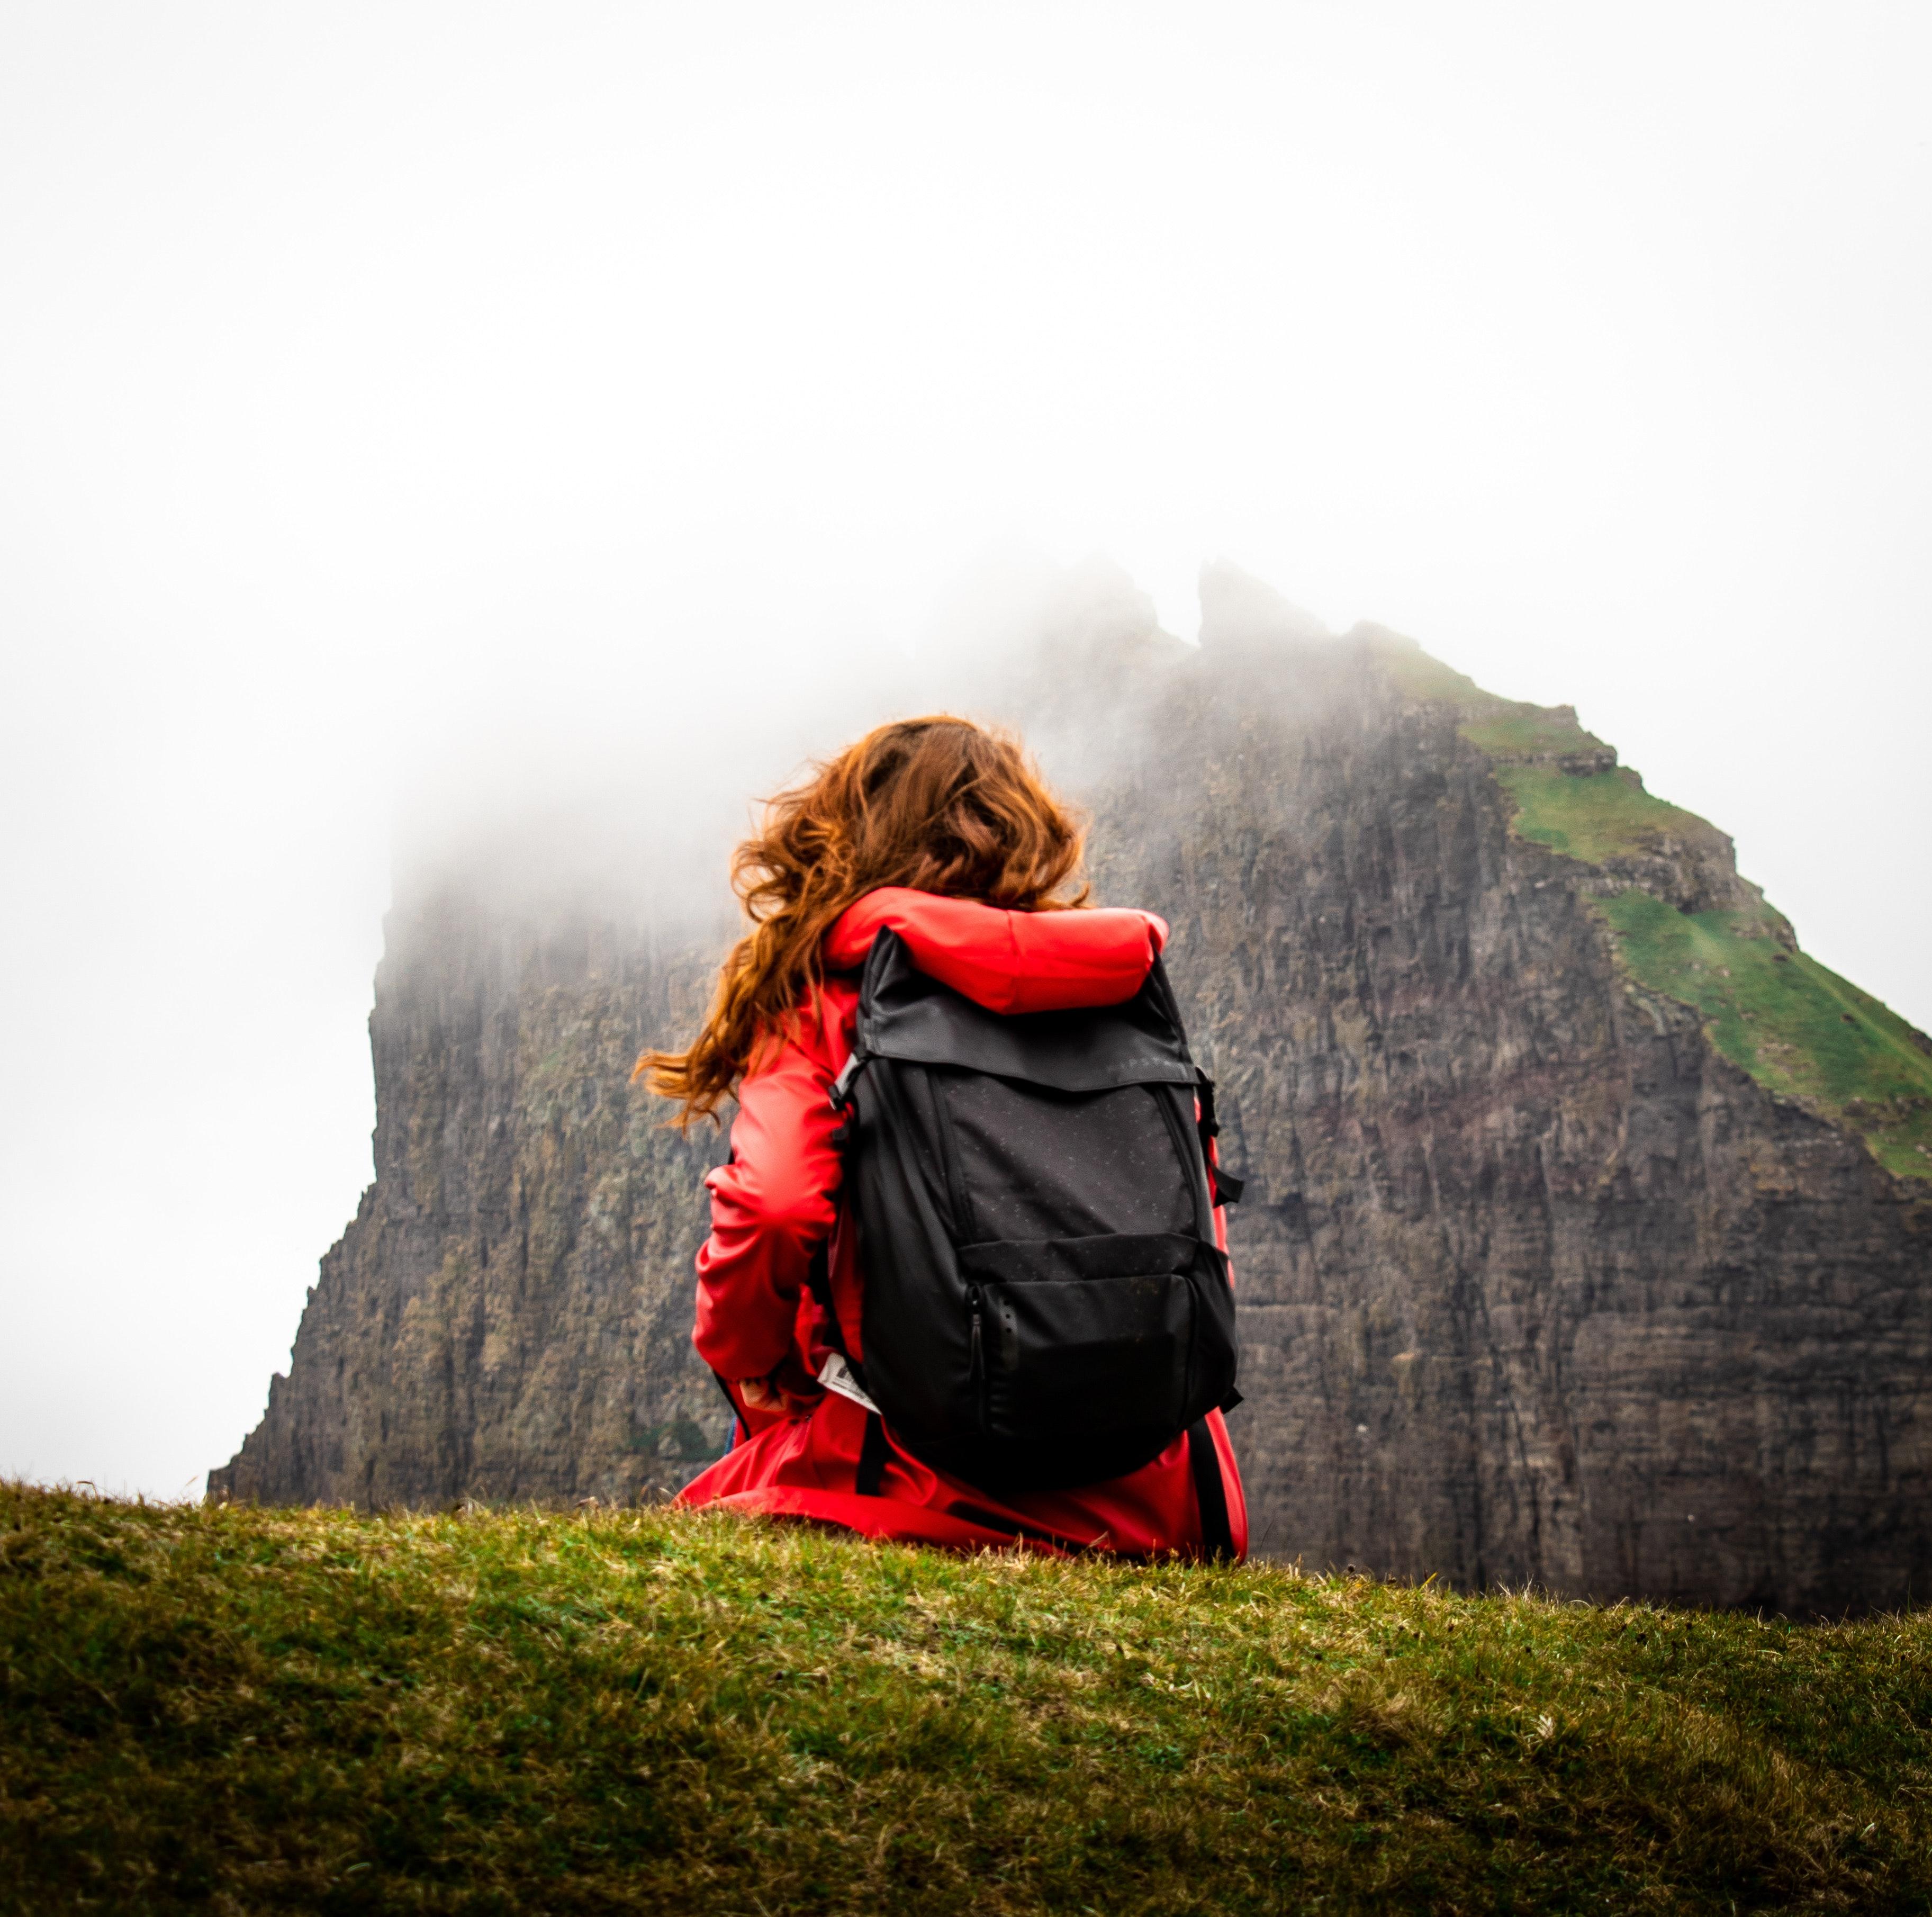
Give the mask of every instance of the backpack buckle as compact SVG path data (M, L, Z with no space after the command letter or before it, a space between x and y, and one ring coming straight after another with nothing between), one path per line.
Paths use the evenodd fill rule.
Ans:
M862 1050L854 1050L830 1088L829 1102L832 1111L843 1114L851 1104L854 1085L859 1073L872 1055Z

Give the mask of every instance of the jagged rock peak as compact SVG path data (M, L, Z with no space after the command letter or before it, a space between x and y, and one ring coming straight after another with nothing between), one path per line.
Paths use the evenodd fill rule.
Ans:
M1247 648L1314 644L1330 641L1334 635L1316 616L1288 600L1275 589L1224 559L1204 564L1199 578L1198 590L1202 616L1200 637L1202 646Z

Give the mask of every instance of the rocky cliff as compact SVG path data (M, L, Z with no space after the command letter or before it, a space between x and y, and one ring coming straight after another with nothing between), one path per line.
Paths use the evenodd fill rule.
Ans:
M523 1499L620 1502L674 1490L717 1448L724 1420L716 1385L691 1353L692 1255L704 1232L703 1172L719 1149L708 1134L682 1140L628 1078L639 1049L694 1022L709 992L708 964L694 951L664 947L637 926L574 913L539 926L454 882L392 911L370 1026L377 1089L376 1177L309 1294L287 1376L272 1379L267 1414L232 1464L210 1476L212 1495L373 1506Z
M1220 1081L1227 1158L1251 1180L1232 1230L1245 1338L1238 1439L1258 1546L1274 1553L1468 1586L1534 1580L1564 1592L1813 1610L1898 1604L1932 1582L1932 1047L1884 1007L1808 959L1706 823L1654 799L1572 715L1494 699L1397 638L1369 628L1331 640L1251 581L1210 578L1198 652L1124 617L1060 636L1004 697L1094 813L1094 868L1103 896L1162 910L1175 928L1169 962L1198 1051ZM484 907L458 887L405 901L392 916L372 1024L379 1102L376 1182L323 1268L264 1421L210 1487L214 1495L370 1503L652 1496L688 1477L722 1436L723 1406L686 1346L706 1149L665 1132L626 1077L640 1043L691 1028L716 946L665 944L607 914L531 921Z

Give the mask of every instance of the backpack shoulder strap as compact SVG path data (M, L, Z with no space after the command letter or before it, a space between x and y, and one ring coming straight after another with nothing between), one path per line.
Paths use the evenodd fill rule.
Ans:
M1200 1516L1203 1556L1210 1562L1231 1561L1234 1556L1232 1529L1218 1451L1204 1417L1189 1426L1186 1432L1191 1469Z

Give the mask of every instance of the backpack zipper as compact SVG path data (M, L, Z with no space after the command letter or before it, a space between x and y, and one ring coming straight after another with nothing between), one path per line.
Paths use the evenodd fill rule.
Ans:
M977 1285L969 1288L968 1300L970 1311L969 1382L975 1388L975 1396L980 1401L980 1422L983 1429L986 1420L984 1400L986 1390L983 1354L981 1294Z

